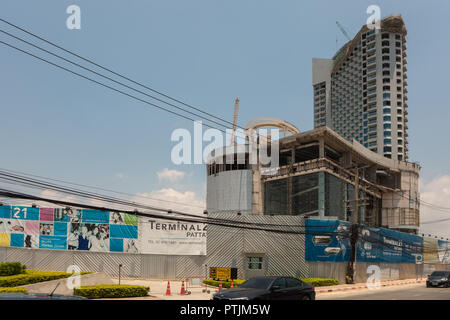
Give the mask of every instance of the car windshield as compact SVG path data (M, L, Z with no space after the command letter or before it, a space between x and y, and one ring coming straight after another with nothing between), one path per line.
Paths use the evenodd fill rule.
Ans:
M447 271L435 271L430 275L433 276L448 276L449 274L449 272Z
M264 289L268 289L273 280L273 278L269 278L260 277L256 278L252 278L246 281L239 286L239 287L244 288L249 288Z

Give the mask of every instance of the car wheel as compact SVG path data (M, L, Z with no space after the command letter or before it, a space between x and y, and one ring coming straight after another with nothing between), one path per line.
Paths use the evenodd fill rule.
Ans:
M307 295L305 295L301 297L301 300L311 300L309 296Z

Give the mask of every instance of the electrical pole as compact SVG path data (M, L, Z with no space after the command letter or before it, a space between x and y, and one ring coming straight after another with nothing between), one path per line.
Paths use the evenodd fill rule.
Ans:
M354 185L354 211L352 216L352 220L350 242L351 247L349 260L347 268L346 283L350 284L354 283L357 244L359 228L359 170L357 167L356 169Z

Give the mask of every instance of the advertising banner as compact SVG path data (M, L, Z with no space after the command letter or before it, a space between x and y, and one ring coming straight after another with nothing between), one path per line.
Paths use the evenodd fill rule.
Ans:
M141 219L140 226L141 253L172 255L206 255L206 224L174 221L170 220L152 219Z
M438 247L439 247L438 243L438 239L435 238L425 237L424 236L423 241L424 248L423 251L424 263L439 263L439 252Z
M416 257L423 255L423 239L419 236L382 228L369 228L362 225L359 230L359 234L356 249L356 262L363 262L416 263ZM348 262L351 249L350 245L351 225L349 222L334 220L319 220L307 219L306 224L305 247L305 257L306 261L317 262Z
M416 257L423 255L423 238L415 235L396 231L382 228L372 228L364 227L360 230L361 235L357 244L357 261L364 262L378 262L401 263L416 263Z
M450 264L450 242L448 241L438 240L438 255L439 263L446 264Z
M305 257L306 261L317 262L323 261L334 262L345 262L349 260L350 254L350 243L349 238L351 227L350 223L344 221L332 220L316 220L308 219L306 222L305 249Z
M176 221L169 221L144 218L132 214L85 209L64 208L38 208L18 206L0 206L0 246L62 250L71 250L101 252L114 252L181 255L206 255L206 225L199 223L184 223Z

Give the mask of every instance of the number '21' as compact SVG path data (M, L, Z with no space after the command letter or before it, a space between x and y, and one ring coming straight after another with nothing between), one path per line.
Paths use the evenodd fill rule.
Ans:
M21 211L23 212L24 216L23 218L26 219L27 213L27 208L19 209L21 208L15 207L14 210L13 218L20 219L21 217L19 215Z

